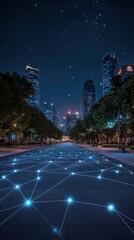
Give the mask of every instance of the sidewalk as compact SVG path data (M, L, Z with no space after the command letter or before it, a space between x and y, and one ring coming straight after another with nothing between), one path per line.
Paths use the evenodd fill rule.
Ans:
M25 152L38 149L43 147L39 145L23 145L25 146L10 147L0 147L0 158L14 155L16 154Z
M100 155L103 155L112 159L118 160L118 161L126 163L126 164L134 166L134 150L132 150L126 149L127 152L123 153L122 151L118 150L118 148L108 148L99 146L97 147L91 147L90 145L86 144L78 144L81 146L89 150L99 152Z

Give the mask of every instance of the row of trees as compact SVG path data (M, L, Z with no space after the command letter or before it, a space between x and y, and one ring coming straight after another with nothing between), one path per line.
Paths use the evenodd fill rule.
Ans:
M75 140L84 142L85 141L91 143L117 143L117 142L121 145L126 142L132 144L134 141L134 76L129 76L123 79L119 76L115 76L112 80L112 87L110 92L106 95L101 98L100 101L93 106L90 113L85 120L77 122L75 127L71 130L70 134L70 138Z
M27 99L29 96L34 94L34 90L32 84L28 82L24 76L21 76L16 73L9 74L9 73L3 74L5 73L0 73L0 137L1 141L4 140L4 142L12 142L12 136L15 136L15 141L19 141L23 142L29 139L29 141L37 140L42 141L44 137L44 139L50 138L61 139L62 137L62 132L58 128L54 126L52 122L48 120L40 110L35 107L29 106L27 102Z

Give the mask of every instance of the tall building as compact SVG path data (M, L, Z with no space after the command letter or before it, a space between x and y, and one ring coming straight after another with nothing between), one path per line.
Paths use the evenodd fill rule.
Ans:
M63 117L62 122L60 125L60 130L64 132L65 134L66 130L66 117Z
M134 75L134 66L132 65L124 65L124 66L119 69L118 68L117 75L119 75L123 78L128 77L126 76Z
M81 113L82 115L82 119L84 119L90 112L92 107L95 103L95 87L92 80L87 79L85 83L83 88L82 99L82 111L81 109L82 113Z
M52 103L44 102L44 115L57 127L59 127L59 111L56 109L54 104Z
M27 100L28 104L35 107L39 107L39 70L30 66L27 65L25 71L25 76L29 83L30 82L32 84L34 91L34 95L30 95L28 99Z
M74 114L70 114L72 113L69 111L66 116L66 133L69 134L70 130L74 127L78 119L80 119L80 115L79 112L75 112Z
M103 96L107 94L107 92L108 94L111 88L111 80L115 74L116 69L117 65L117 61L115 57L115 54L113 53L110 53L106 54L103 58Z

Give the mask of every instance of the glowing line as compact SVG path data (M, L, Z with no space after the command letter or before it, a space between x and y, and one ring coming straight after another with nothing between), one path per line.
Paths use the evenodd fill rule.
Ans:
M52 224L48 221L44 215L34 206L33 207L39 214L45 221L46 222L47 222L50 227L53 228Z
M30 197L31 199L33 195L35 190L38 183L38 180L37 180L34 187Z
M61 224L60 231L61 233L63 226L63 225L65 221L66 216L69 208L70 202L67 206L63 219Z
M117 212L131 221L134 222L134 220L129 217L121 212L117 210L116 209Z
M126 222L120 215L116 210L114 210L115 212L124 223L129 229L134 235L134 231L132 229Z
M26 200L26 199L23 193L20 188L18 189L21 194L25 200ZM11 180L7 179L9 182L15 186L16 186ZM22 187L22 184L21 185Z
M13 209L17 207L22 206L22 204L21 204L19 205L18 205L8 208L1 210L0 209L0 213L6 211Z
M8 220L18 212L25 206L23 206L21 207L7 218L2 222L1 221L0 226Z
M73 202L86 205L90 205L100 207L107 207L107 206L93 203L80 201L75 201Z
M46 200L44 201L34 201L34 203L52 203L61 202L65 202L65 200Z
M14 189L12 190L2 198L1 197L0 202L8 196L14 191Z
M70 175L66 177L62 180L47 190L43 193L39 195L39 196L34 199L35 200L47 193L58 185L64 181L68 178L70 177Z
M29 183L36 181L36 179L35 179L28 181L20 185L22 186L27 185Z
M8 188L0 189L0 191L3 191L8 190L14 188L12 187Z

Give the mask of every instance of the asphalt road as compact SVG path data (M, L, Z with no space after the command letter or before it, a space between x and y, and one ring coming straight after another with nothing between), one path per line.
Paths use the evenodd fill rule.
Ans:
M93 151L90 151L71 143L61 143L49 147L36 150L3 159L0 162L0 239L4 240L11 239L49 240L53 239L78 240L134 240L134 168L124 163L122 164L118 161L107 158Z

